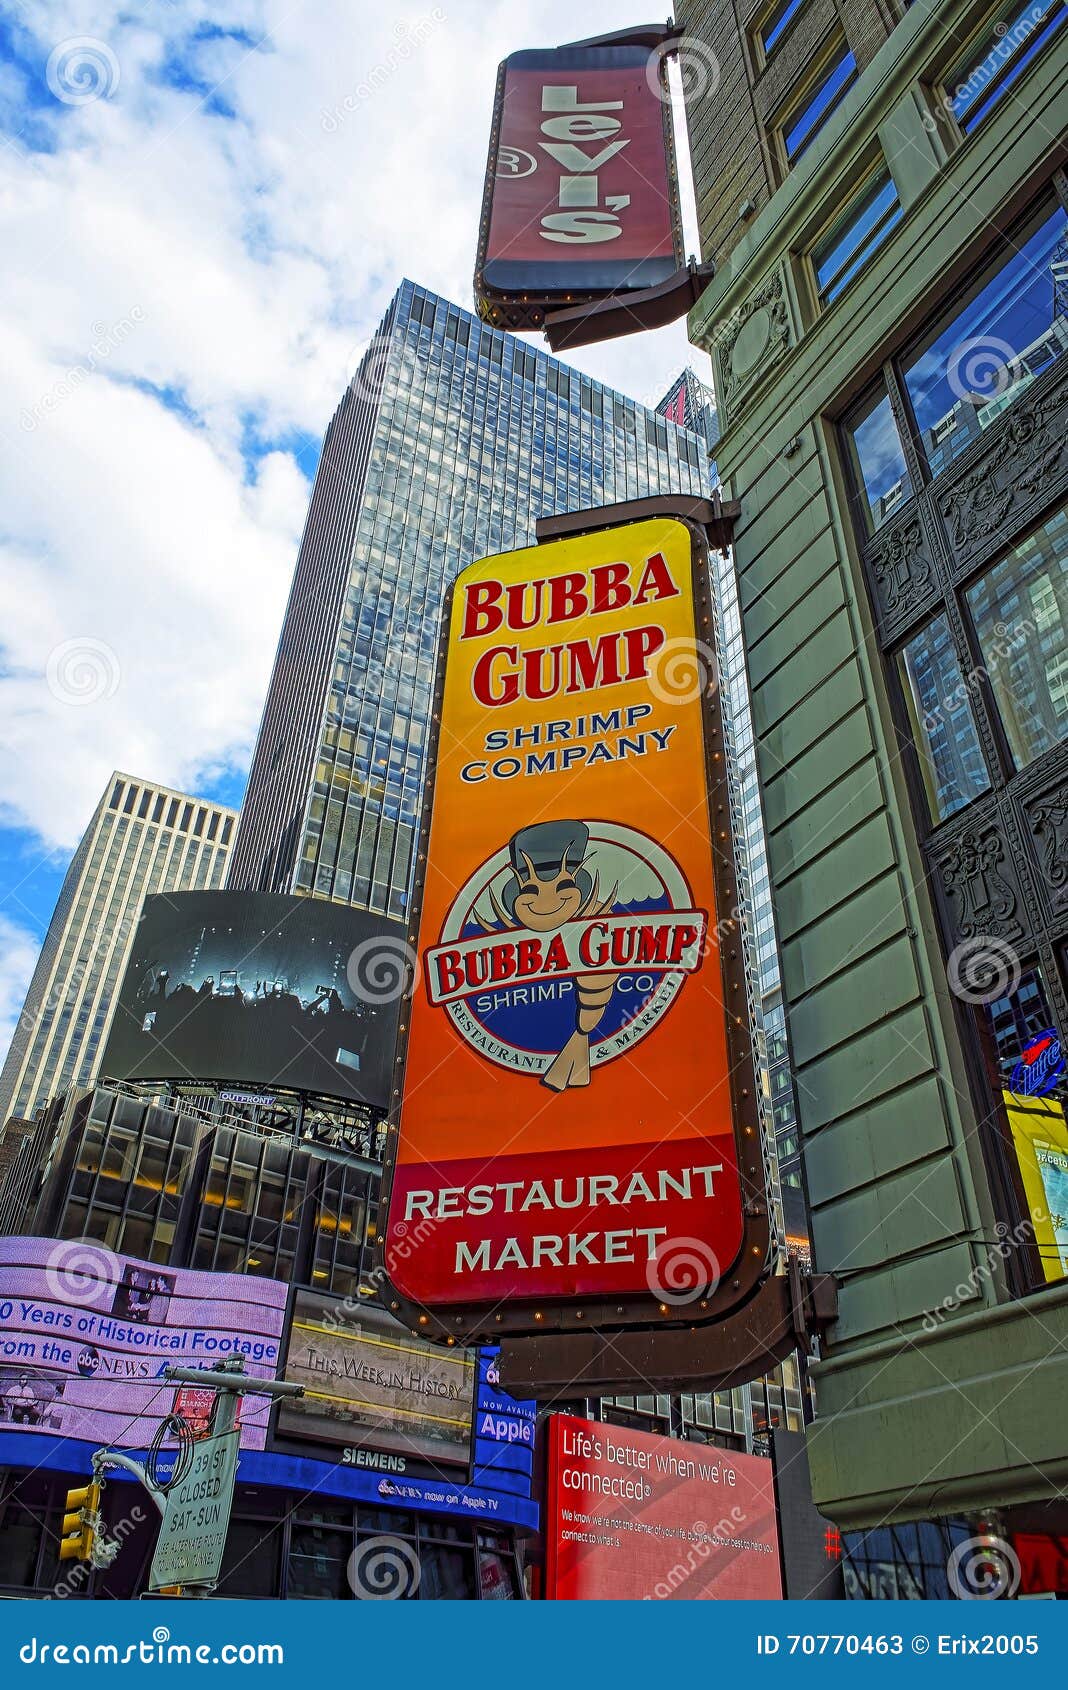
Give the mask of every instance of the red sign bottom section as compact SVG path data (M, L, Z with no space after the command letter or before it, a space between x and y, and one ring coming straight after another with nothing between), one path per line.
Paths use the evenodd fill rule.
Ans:
M731 1134L655 1144L593 1148L553 1153L400 1165L395 1171L386 1240L386 1268L399 1293L428 1307L470 1304L499 1297L569 1299L600 1296L652 1295L683 1306L704 1296L732 1266L742 1246L743 1216Z
M556 1414L549 1423L548 1486L545 1526L547 1545L547 1597L562 1600L776 1600L782 1596L772 1466L767 1459Z

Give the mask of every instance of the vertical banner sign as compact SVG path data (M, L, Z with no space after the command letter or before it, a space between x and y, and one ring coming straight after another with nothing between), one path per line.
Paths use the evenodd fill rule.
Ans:
M669 103L659 55L642 46L573 46L553 50L516 52L499 69L475 278L476 302L483 318L514 328L538 328L546 310L660 285L676 274L684 260Z
M403 1013L382 1256L402 1317L432 1337L543 1331L571 1320L619 1325L709 1318L754 1288L767 1246L746 1238L746 1209L766 1220L737 930L729 917L721 928L733 962L722 970L717 905L732 897L729 812L723 770L704 549L685 521L658 518L483 560L460 574L451 599L429 826L422 831L417 983Z

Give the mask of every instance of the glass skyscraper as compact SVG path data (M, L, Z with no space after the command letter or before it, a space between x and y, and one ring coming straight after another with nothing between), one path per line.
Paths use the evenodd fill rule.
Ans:
M237 819L233 810L115 772L70 863L0 1078L0 1127L12 1116L27 1119L52 1097L88 1086L109 1024L117 986L127 962L142 902L149 893L220 887Z
M228 882L235 887L304 893L404 917L424 774L440 615L447 586L465 565L482 555L533 544L538 517L666 492L706 493L709 486L707 453L694 435L511 335L488 328L471 314L405 279L327 430L256 749Z
M722 708L727 736L728 762L737 831L736 850L745 905L755 1059L763 1097L767 1142L772 1153L770 1169L780 1225L792 1249L808 1252L808 1224L803 1191L793 1083L787 1042L774 909L771 895L763 814L756 768L750 698L733 559L729 552L712 553L712 584L716 610ZM689 367L681 373L655 409L698 435L711 455L721 434L713 394Z

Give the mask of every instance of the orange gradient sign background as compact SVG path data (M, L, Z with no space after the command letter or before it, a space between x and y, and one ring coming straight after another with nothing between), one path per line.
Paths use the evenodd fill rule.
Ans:
M696 627L691 532L682 522L661 518L482 560L461 574L454 588L418 943L420 977L411 1003L384 1252L390 1278L399 1293L431 1309L510 1298L565 1299L651 1293L670 1273L671 1252L688 1248L714 1279L738 1257L743 1232L716 921L705 740L706 687L713 681L709 629Z

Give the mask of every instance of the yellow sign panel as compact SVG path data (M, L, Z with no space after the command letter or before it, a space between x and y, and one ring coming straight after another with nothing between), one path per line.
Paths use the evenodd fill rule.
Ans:
M1002 1094L1046 1281L1058 1280L1068 1275L1068 1130L1063 1105L1051 1096L1022 1100L1006 1089Z

